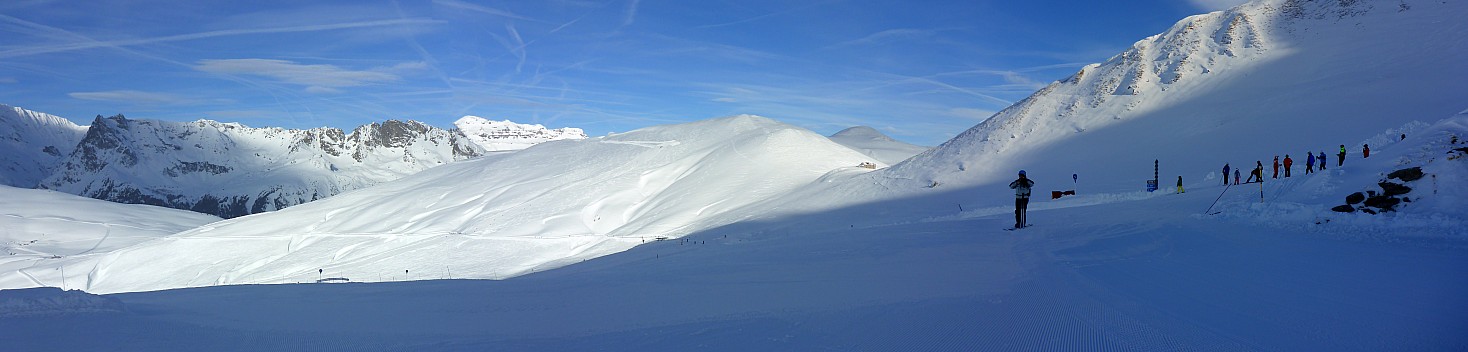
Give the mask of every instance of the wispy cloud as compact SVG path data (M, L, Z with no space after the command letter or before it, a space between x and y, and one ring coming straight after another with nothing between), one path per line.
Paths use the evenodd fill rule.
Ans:
M0 84L12 84L19 83L18 79L17 79L13 77L0 77Z
M865 37L836 44L827 47L828 49L833 48L875 45L891 42L904 41L928 37L937 34L938 30L924 29L901 28L885 30L869 35Z
M143 105L194 105L204 103L204 100L193 99L172 94L131 90L114 90L112 91L84 92L75 92L67 94L72 98L86 100L115 102L119 102Z
M630 0L623 13L622 26L632 25L635 21L640 3L640 0Z
M475 4L472 4L456 0L435 0L432 2L436 5L448 7L461 10L465 10L482 14L487 14L493 16L514 19L540 22L542 21L519 15L509 11Z
M111 40L88 40L69 43L21 47L0 51L0 58L10 58L42 54L99 48L113 48L169 42L185 41L230 36L321 31L386 26L403 26L435 24L440 21L423 19L390 19L386 20L363 21L344 23L310 25L264 28L232 29L147 38ZM37 26L34 23L10 16L0 14L0 21L30 27Z
M1208 11L1215 11L1229 9L1247 2L1249 0L1188 0L1188 2L1198 9Z
M306 86L309 93L340 93L336 88L360 86L379 83L393 82L401 79L395 72L425 69L427 65L421 62L404 63L389 67L370 70L348 70L333 65L317 64L313 65L297 63L285 60L263 59L225 59L221 60L200 60L194 69L205 72L225 74L236 74L262 76L288 83Z
M696 27L702 29L715 28L728 26L746 23L761 20L786 14L814 7L826 5L834 1L822 1L788 9L765 14L747 18L730 22L707 25Z

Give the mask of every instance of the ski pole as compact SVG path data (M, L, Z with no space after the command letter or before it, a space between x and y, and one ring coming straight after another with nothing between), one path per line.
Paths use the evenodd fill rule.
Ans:
M1231 184L1226 184L1225 190L1222 192L1220 194L1210 206L1206 211L1205 209L1205 214L1207 214L1212 210L1210 209L1216 205L1216 204L1227 191L1230 187L1231 189Z

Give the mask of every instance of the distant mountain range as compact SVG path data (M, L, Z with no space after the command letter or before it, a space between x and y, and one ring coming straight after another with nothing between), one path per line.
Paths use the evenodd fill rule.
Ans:
M0 104L0 148L5 148L0 166L5 168L0 180L10 186L49 189L115 202L157 205L206 213L228 218L276 210L392 180L450 162L476 157L489 152L522 149L547 140L585 138L578 128L548 130L542 126L489 121L469 115L458 121L456 129L446 130L418 122L393 120L361 126L348 133L331 127L300 130L277 128L256 128L214 121L174 122L97 116L89 127L78 126L63 118Z

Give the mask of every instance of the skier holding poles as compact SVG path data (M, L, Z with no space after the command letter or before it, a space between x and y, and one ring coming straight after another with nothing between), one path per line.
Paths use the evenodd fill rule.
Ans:
M1016 199L1015 203L1016 207L1015 213L1016 219L1015 229L1026 227L1026 215L1027 206L1031 193L1031 189L1034 185L1033 181L1028 179L1024 170L1020 170L1018 174L1018 179L1010 183L1009 187L1015 190Z

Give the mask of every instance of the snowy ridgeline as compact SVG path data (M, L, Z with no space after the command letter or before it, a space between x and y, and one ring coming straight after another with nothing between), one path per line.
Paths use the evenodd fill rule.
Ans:
M247 127L239 124L210 121L172 122L97 116L90 126L78 126L63 118L0 104L0 149L6 152L0 160L0 184L26 188L40 187L115 202L157 205L231 217L276 210L395 179L436 166L499 151L519 150L545 141L586 138L577 128L549 130L540 125L522 125L507 121L495 122L472 116L462 117L451 131L412 121L389 121L361 126L348 133L334 127L299 130Z
M1453 115L1468 106L1448 92L1468 92L1468 65L1464 65L1463 27L1450 25L1465 8L1462 2L1422 1L1317 1L1273 0L1253 1L1229 10L1188 17L1162 33L1142 40L1105 62L1086 66L1071 77L1053 83L940 146L899 166L894 178L921 185L937 183L958 187L1007 182L1017 169L1028 169L1043 189L1070 189L1071 174L1079 174L1083 189L1106 192L1140 189L1153 175L1153 160L1160 160L1164 182L1181 175L1190 182L1201 181L1224 164L1246 165L1278 155L1325 151L1334 156L1334 148L1415 121L1434 121Z

